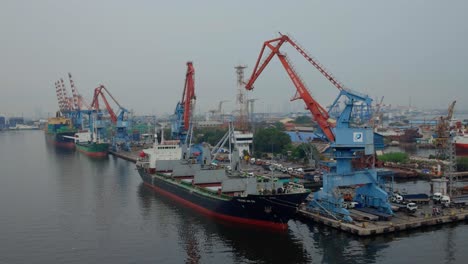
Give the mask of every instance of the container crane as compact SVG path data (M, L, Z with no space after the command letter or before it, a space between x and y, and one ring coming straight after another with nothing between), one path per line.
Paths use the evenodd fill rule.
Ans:
M374 148L374 137L372 128L358 127L353 127L352 114L355 106L359 106L365 110L370 109L372 101L368 96L359 93L345 87L328 71L293 40L288 36L280 33L280 37L264 42L251 76L244 88L252 91L254 83L274 56L277 56L296 88L296 93L292 100L302 99L308 109L335 151L334 152L335 165L330 166L330 171L323 175L323 189L315 193L314 198L309 205L310 209L326 214L334 218L352 222L349 211L342 207L344 199L338 192L338 186L361 186L356 189L355 200L365 207L373 207L383 213L393 214L388 199L388 195L379 185L379 181L373 163L363 171L353 167L352 160L357 158L373 160ZM332 110L341 97L346 96L345 107L339 116L336 124L331 121L328 113L313 97L285 54L280 52L280 47L286 43L290 44L340 91L331 108ZM270 50L269 54L263 59L266 50ZM361 118L369 118L369 114Z
M130 122L125 118L129 111L120 104L112 95L104 85L100 85L99 87L95 88L93 99L91 105L92 110L97 114L97 121L95 122L96 128L102 138L104 131L105 126L102 118L102 114L99 103L99 97L101 98L110 117L111 124L114 124L116 129L115 134L112 139L112 149L115 151L122 149L126 151L130 151L130 139L128 133L128 129ZM109 96L119 108L117 115L113 110L108 101L105 94Z
M189 135L190 135L192 114L193 114L195 103L196 98L195 93L195 83L194 79L195 71L193 64L190 60L187 64L187 68L184 88L181 100L177 103L172 123L172 138L179 139L182 143L186 143Z

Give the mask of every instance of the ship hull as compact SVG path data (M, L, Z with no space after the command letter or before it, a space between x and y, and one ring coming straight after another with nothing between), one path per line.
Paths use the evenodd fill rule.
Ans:
M107 157L109 148L109 144L107 143L84 143L78 142L74 145L76 145L76 149L80 152L88 156L93 157Z
M468 144L458 143L455 144L456 150L456 154L460 156L468 156Z
M468 135L464 135L462 136L458 136L454 138L455 144L456 154L459 156L468 156Z
M138 171L145 184L158 192L202 213L211 217L235 223L277 230L286 230L288 226L287 223L295 214L300 203L305 200L309 193L282 194L270 195L249 195L245 197L234 197L222 198L215 193L207 194L196 187L182 184L176 181L161 175L155 175L147 173L143 168L138 168Z
M64 136L72 137L74 136L74 132L54 133L47 133L46 131L46 141L58 147L63 148L70 149L74 149L75 147L74 139L65 137Z

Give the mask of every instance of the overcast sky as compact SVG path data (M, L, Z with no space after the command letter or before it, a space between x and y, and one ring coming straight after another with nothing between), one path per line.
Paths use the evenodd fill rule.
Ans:
M385 96L384 102L393 105L411 105L423 108L447 108L452 99L458 100L457 109L468 109L468 1L273 1L115 1L45 1L1 0L0 12L0 113L28 115L38 111L53 112L58 109L54 82L71 71L80 94L90 98L95 87L102 82L109 89L122 105L140 114L160 114L172 112L182 93L187 61L193 60L196 72L197 110L204 111L215 108L219 100L232 100L226 106L228 111L234 108L236 89L235 64L247 64L246 78L250 77L251 72L263 42L278 36L278 31L291 35L343 83L354 90L367 93L373 98ZM294 95L295 89L278 60L274 58L272 62L256 82L254 91L249 93L250 98L257 98L256 111L286 111L303 109L303 103L298 101L290 103L289 98ZM324 106L329 105L338 93L337 89L329 83L293 49L285 46L284 50L290 57L315 98Z

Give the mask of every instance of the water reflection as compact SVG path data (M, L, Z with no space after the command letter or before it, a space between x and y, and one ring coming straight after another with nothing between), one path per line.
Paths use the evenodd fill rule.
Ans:
M222 223L218 220L206 217L191 210L170 199L160 195L147 187L142 183L138 189L140 204L146 218L153 216L149 211L153 207L153 203L158 203L158 206L164 207L163 211L169 210L176 223L180 241L183 241L183 246L187 254L186 263L192 263L207 262L203 259L208 254L210 258L216 258L220 254L216 254L220 243L212 241L219 239L221 243L228 247L235 263L249 261L256 263L309 263L311 260L300 241L296 239L288 233L271 232ZM166 222L167 219L154 219L154 221L162 222ZM163 218L167 216L167 213L158 215Z

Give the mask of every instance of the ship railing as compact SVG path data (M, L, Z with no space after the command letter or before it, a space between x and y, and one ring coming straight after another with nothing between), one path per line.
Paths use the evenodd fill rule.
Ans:
M211 190L206 189L202 187L197 186L193 186L192 183L183 182L179 182L177 183L187 188L191 188L197 192L207 194L214 197L219 197L225 199L229 199L232 198L228 195L222 193L215 192Z
M145 167L145 168L149 167L150 162L149 161L137 159L136 164L136 166Z

